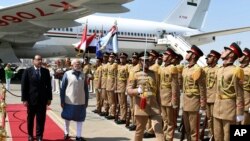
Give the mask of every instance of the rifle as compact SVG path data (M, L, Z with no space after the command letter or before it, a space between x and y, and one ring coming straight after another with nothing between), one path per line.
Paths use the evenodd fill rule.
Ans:
M185 137L185 132L184 119L182 115L182 117L181 123L178 130L178 131L182 133L181 134L180 141L184 141Z
M131 115L131 111L130 106L131 105L127 104L127 109L126 120L125 127L129 127L130 123Z
M204 141L202 140L204 140L205 133L205 130L207 126L208 119L206 115L205 116L205 120L204 118L202 130L200 134L200 140Z

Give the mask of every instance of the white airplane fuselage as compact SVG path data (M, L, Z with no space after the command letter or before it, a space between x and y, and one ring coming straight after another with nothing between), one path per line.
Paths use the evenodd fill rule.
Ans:
M133 19L115 18L99 16L92 15L76 20L76 21L82 24L82 26L65 28L53 28L44 34L50 38L43 41L38 42L31 47L31 45L25 44L21 46L13 46L14 51L19 58L32 58L35 54L39 54L45 57L50 57L65 56L74 57L77 53L74 48L72 44L79 42L81 40L83 28L87 20L88 28L88 36L92 35L95 32L92 30L95 30L97 34L103 29L105 35L114 24L116 20L118 28L118 42L119 52L125 52L129 54L136 51L137 52L144 51L146 47L148 51L152 49L159 51L163 51L167 48L163 46L156 46L157 38L163 30L166 33L173 33L183 35L190 35L200 33L200 31L180 26L173 25L162 22L157 22ZM92 48L89 52L91 56L95 56L95 47L91 46L90 48Z

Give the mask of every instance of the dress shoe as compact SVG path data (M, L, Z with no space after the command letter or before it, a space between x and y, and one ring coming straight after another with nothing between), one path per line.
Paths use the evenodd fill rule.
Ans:
M34 138L31 136L29 136L28 139L28 141L34 141Z
M154 138L155 136L155 134L153 134L145 132L143 138Z
M126 120L120 120L120 119L116 121L116 124L125 124L126 122Z
M107 116L106 112L100 112L99 115L102 116Z
M99 111L96 109L91 112L95 113L98 113Z
M68 140L70 138L69 135L70 134L64 134L64 140Z
M106 116L106 119L111 120L111 119L115 119L115 117L113 116Z
M131 125L127 128L131 131L134 131L136 129L136 125Z
M76 141L87 141L82 137L76 137Z

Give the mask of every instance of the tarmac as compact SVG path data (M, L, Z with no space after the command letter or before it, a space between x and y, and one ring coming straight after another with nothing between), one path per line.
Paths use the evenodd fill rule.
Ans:
M96 114L91 111L95 109L95 107L96 101L94 93L90 93L89 104L87 110L87 116L85 121L83 124L82 136L88 141L126 141L133 140L134 135L136 131L130 131L126 128L124 124L120 125L118 125L113 121L115 120L107 120L107 119ZM55 93L53 93L53 98L52 103L50 106L51 110L50 110L46 113L57 123L59 127L63 130L63 126L64 122L60 115L62 110L60 104L60 98L59 94ZM21 98L19 97L14 96L8 93L6 95L6 103L9 104L17 104L21 103ZM16 95L21 96L21 87L20 82L16 82L15 84L11 84L11 87L10 91ZM75 122L71 122L70 125L70 137L71 135L73 141L76 134L76 126ZM7 141L12 141L12 138L9 125L8 122L8 118L6 118ZM152 138L148 139L142 139L145 141L154 141L157 139L155 138ZM173 140L176 141L180 141L177 138ZM63 136L62 134L62 138L63 140Z

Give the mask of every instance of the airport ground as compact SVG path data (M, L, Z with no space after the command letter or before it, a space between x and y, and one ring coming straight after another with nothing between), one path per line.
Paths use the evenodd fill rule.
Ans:
M95 109L95 105L96 101L94 93L90 93L89 104L88 108L87 109L87 116L83 126L82 136L88 141L126 141L133 140L134 135L135 131L130 131L126 128L124 124L122 125L118 125L112 120L108 120L105 118L93 113L92 110ZM47 114L56 121L59 127L63 130L63 125L64 121L63 120L60 116L61 113L60 100L59 94L53 93L53 99L52 103L50 107L51 109ZM21 103L21 99L20 97L16 97L7 93L6 98L6 103L9 104L17 104ZM20 82L13 82L11 85L11 91L15 94L20 96L21 94L21 90L20 92L21 87ZM6 121L7 141L12 141L12 137L11 135L10 128L8 125L8 119L6 119ZM75 123L72 122L70 125L70 136L75 137L76 134L76 130ZM150 139L144 139L144 141L155 141L155 137ZM180 139L175 138L174 141L178 141ZM62 134L62 138L63 140L63 136Z

